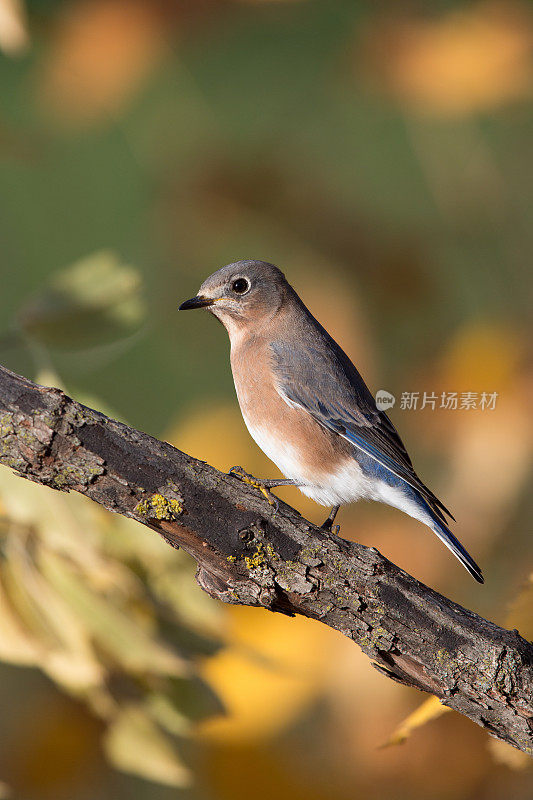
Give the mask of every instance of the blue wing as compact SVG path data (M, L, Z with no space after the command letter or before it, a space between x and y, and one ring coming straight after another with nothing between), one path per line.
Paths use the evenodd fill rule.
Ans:
M431 517L433 531L456 556L476 580L483 584L482 571L447 526L445 514L454 519L449 511L417 476L405 447L388 416L377 408L374 399L360 375L348 357L312 316L307 311L312 322L300 336L294 336L291 345L281 341L272 342L272 366L278 390L286 401L305 410L325 428L343 437L357 449L398 479L398 484L403 483L404 489ZM305 349L293 343L305 340Z
M388 416L377 408L374 399L359 373L348 357L313 317L314 325L306 331L306 348L294 346L282 341L272 342L273 369L279 391L289 403L299 406L309 413L324 427L340 435L417 491L422 496L439 520L446 522L445 513L453 519L452 515L441 502L423 483L414 470L408 454L397 432Z

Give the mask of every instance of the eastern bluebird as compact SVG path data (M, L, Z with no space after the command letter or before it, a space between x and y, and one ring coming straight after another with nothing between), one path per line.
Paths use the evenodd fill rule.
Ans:
M312 315L276 266L260 261L246 260L225 265L204 281L197 296L181 304L180 310L206 307L224 324L230 337L232 370L237 396L245 423L254 440L287 478L259 481L264 488L291 484L320 504L334 506L323 527L330 529L340 505L362 499L376 500L395 507L427 525L444 543L478 582L483 583L482 571L447 527L446 515L453 516L415 473L409 456L389 417L376 406L374 398L349 358Z

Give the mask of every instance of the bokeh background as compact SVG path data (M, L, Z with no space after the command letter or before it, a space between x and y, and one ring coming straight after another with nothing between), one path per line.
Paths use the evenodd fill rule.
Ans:
M359 366L372 390L385 389L398 398L391 414L423 478L455 513L459 536L484 569L487 584L480 588L426 529L391 509L362 504L341 511L342 535L373 546L418 578L474 610L533 639L531 444L533 237L533 9L525 0L446 2L327 0L0 0L0 359L7 367L69 393L226 470L236 463L261 476L275 472L247 435L234 398L225 332L205 314L177 315L176 309L218 265L242 258L267 259L281 266L303 298ZM443 715L420 694L383 679L350 642L318 623L213 603L194 586L194 565L136 524L113 518L82 499L27 484L3 469L0 480L0 795L24 800L106 798L218 800L247 798L483 800L532 798L533 773L527 759L452 712ZM498 393L495 409L439 409L441 392ZM437 408L401 409L403 392L436 393ZM317 523L325 511L289 489L279 493ZM400 724L417 711L409 736Z

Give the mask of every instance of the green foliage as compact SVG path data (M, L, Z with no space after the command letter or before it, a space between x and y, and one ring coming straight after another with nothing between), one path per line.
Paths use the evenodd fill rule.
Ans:
M138 329L145 316L145 304L142 292L142 280L138 270L120 263L118 258L112 251L100 251L51 276L47 283L34 298L23 306L17 317L17 324L25 334L45 345L68 349L89 347L105 343L130 335Z

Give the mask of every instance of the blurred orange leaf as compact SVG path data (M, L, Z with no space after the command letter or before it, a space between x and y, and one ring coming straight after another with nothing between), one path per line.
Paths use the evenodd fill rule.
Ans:
M441 115L461 115L492 108L519 98L531 96L533 73L533 23L525 5L517 2L478 2L460 10L450 12L436 19L415 19L387 24L371 33L367 52L374 75L386 90L393 93L402 101L424 112Z
M488 322L474 322L459 329L448 345L441 364L441 368L446 386L458 391L507 391L516 379L517 368L523 355L523 344L517 332L508 327Z
M136 0L80 0L73 4L69 4L61 17L53 38L51 52L42 76L44 100L62 118L72 122L90 122L121 110L158 60L164 45L164 25L156 5Z
M425 701L412 712L394 731L390 738L381 747L386 747L401 744L409 737L414 730L439 717L452 709L442 705L440 701L437 697L432 696Z

